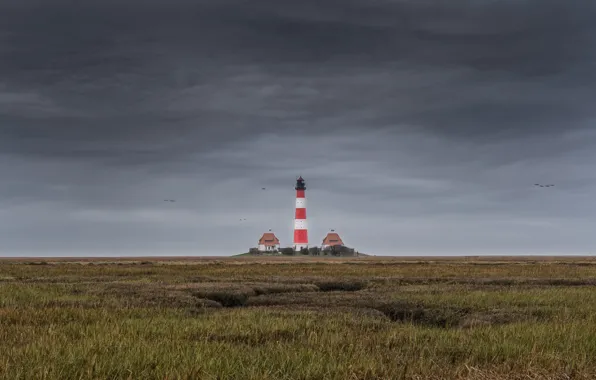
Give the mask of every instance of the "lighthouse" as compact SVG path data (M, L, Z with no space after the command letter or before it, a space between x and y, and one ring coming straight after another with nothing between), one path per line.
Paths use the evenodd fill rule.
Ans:
M295 188L296 192L295 218L294 221L294 234L293 245L295 251L299 251L304 248L308 248L308 232L306 216L306 200L305 193L306 187L303 179L301 176L297 179Z

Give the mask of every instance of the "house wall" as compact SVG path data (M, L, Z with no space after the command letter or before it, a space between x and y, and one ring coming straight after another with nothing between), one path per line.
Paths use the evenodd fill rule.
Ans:
M272 251L279 250L280 246L281 245L270 246L266 246L262 244L261 243L258 247L259 251Z

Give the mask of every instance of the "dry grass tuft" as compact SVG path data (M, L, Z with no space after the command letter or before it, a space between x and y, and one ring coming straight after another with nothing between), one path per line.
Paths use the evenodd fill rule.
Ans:
M421 305L416 305L405 302L393 302L393 303L381 305L376 309L381 311L393 321L398 322L404 322L432 327L448 328L460 326L470 313L469 309L448 306L438 307L432 307Z
M212 292L195 292L194 295L195 297L209 300L214 301L220 304L224 307L238 307L245 306L249 298L248 294L240 292L224 291L216 291Z

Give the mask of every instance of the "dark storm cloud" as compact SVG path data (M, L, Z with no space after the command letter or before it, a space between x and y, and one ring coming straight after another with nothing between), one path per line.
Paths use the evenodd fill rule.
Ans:
M108 154L88 146L90 141L168 142L178 152L263 132L293 127L285 124L337 117L341 128L368 128L405 125L451 136L492 136L555 132L593 116L591 101L594 95L594 6L578 1L473 2L405 1L254 2L138 2L25 5L1 13L0 69L5 74L0 95L3 150L25 153L87 155ZM182 137L194 139L191 147L177 140Z
M19 236L20 231L43 231L39 242L15 239L9 248L65 242L78 249L112 238L113 249L146 239L149 248L161 241L194 237L179 250L190 250L217 235L225 227L233 228L240 241L253 239L267 224L284 226L288 218L283 207L295 173L303 172L319 195L312 212L314 225L339 224L357 241L367 241L358 218L365 218L382 233L401 227L404 240L424 229L424 216L435 239L452 239L439 226L448 224L462 236L471 228L479 237L469 243L477 248L482 235L497 242L496 227L515 242L518 225L532 225L528 239L544 236L552 211L565 220L568 230L582 231L579 221L594 211L584 203L595 183L585 172L596 162L593 100L596 95L594 4L581 0L487 1L329 0L325 1L155 0L66 1L4 0L0 6L0 176L0 217L6 222L5 236ZM564 181L563 190L575 200L571 203L559 192L527 192L526 185L543 179ZM243 212L255 222L244 229L236 223ZM174 205L154 204L165 197L184 200ZM246 190L267 185L267 197ZM51 227L52 219L47 213L61 215Z

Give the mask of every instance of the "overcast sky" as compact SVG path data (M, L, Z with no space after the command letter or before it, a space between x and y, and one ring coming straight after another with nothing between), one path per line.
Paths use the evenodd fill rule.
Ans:
M331 227L339 232L347 245L374 255L447 254L596 254L596 22L596 5L587 0L451 0L276 0L256 1L226 0L2 0L0 10L0 255L229 255L247 251L267 229L274 229L284 246L292 243L296 175L306 178L310 244L318 245ZM536 188L534 183L553 183L556 187Z

